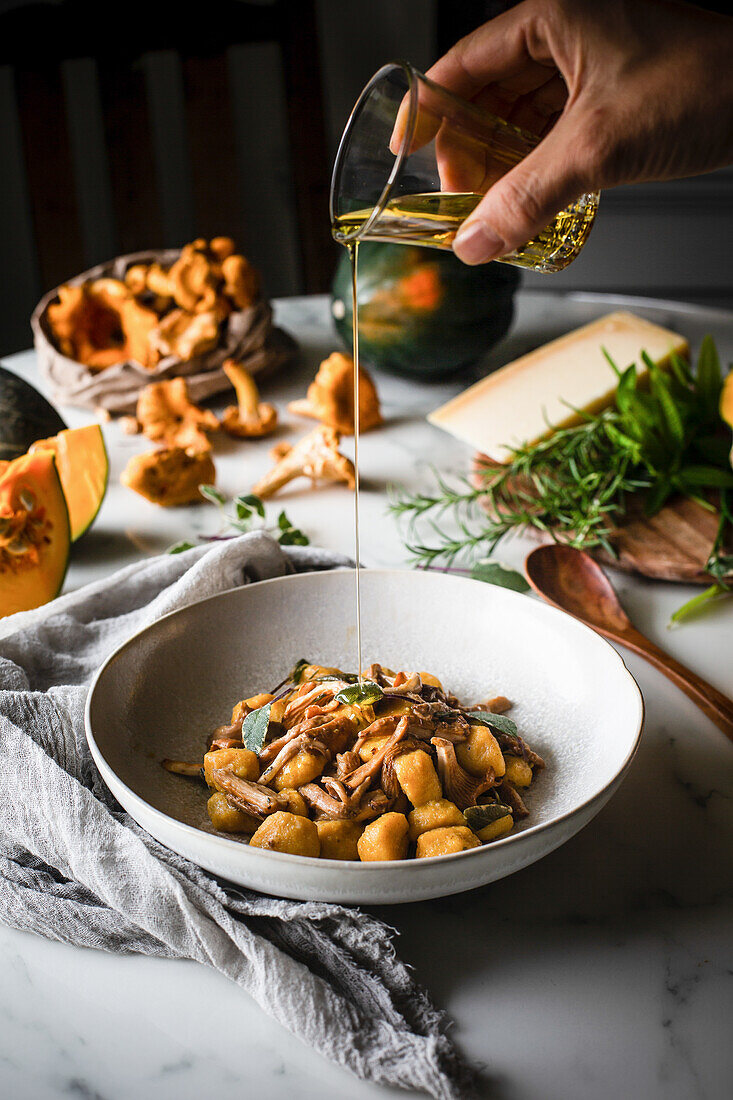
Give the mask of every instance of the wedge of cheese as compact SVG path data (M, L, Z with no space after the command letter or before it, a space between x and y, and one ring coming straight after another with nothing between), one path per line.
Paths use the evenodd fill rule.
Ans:
M684 337L627 312L614 312L548 343L487 376L429 415L428 420L498 462L508 462L513 448L525 443L533 443L549 436L553 429L574 424L581 418L572 409L596 412L612 403L618 379L603 353L604 347L620 370L636 362L640 379L648 373L640 357L643 349L655 363L664 366L672 353L687 357L689 349Z

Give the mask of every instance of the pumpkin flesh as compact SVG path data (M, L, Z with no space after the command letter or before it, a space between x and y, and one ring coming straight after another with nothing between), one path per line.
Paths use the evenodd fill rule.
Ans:
M7 464L0 472L0 617L40 606L55 597L62 586L69 558L70 536L67 506L52 454L49 450L34 454L27 454Z
M63 430L55 436L35 442L28 453L48 451L53 453L68 509L72 541L76 541L90 527L100 508L107 489L109 463L101 428L97 423L78 428Z

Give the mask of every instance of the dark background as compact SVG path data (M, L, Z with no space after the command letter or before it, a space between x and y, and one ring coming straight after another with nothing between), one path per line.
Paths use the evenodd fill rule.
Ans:
M89 266L124 251L179 245L198 235L230 234L263 272L270 296L326 290L339 251L330 239L327 204L330 167L349 110L369 76L387 60L402 56L424 69L457 38L508 4L495 0L281 0L211 2L192 8L131 0L120 9L80 0L34 3L0 0L0 149L2 153L2 201L0 205L0 355L31 345L28 315L42 293ZM704 177L606 192L589 246L567 271L553 277L525 275L525 285L639 293L733 305L728 258L733 231L733 168Z

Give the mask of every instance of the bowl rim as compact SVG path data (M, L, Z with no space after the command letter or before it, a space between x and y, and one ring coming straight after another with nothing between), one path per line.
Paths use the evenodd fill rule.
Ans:
M163 615L136 631L113 650L96 671L88 689L84 710L85 735L93 759L105 783L117 798L106 776L111 776L114 782L136 806L143 807L144 813L187 835L224 852L245 852L248 859L269 861L274 856L281 867L311 868L324 873L336 867L350 876L414 865L425 868L436 865L447 866L447 862L505 849L558 826L612 793L626 774L639 748L645 721L645 703L640 687L621 656L608 640L565 611L537 600L532 603L540 613L583 634L587 632L600 644L598 648L615 658L637 704L635 720L636 729L629 749L621 764L603 786L576 805L548 821L535 824L485 845L455 853L410 860L384 860L363 862L352 860L323 860L319 857L304 856L252 847L247 843L193 826L155 807L124 782L104 756L93 733L91 711L97 687L108 667L121 653L134 645L139 637L171 618L183 614L200 605L231 597L234 593L315 575L321 577L354 572L346 566L334 569L294 573L234 586L190 602ZM408 569L363 569L362 573L385 576L421 576L435 583L437 578L453 583L486 585L472 578L439 572L430 574ZM491 586L498 598L514 602L527 596L498 586Z

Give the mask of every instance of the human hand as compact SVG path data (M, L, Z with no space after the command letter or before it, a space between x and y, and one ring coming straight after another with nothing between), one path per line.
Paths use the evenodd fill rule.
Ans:
M668 0L525 0L461 40L425 74L447 90L543 137L535 149L490 188L454 239L454 251L465 263L482 263L508 253L536 235L563 208L583 193L626 183L678 178L714 170L733 162L733 19Z

